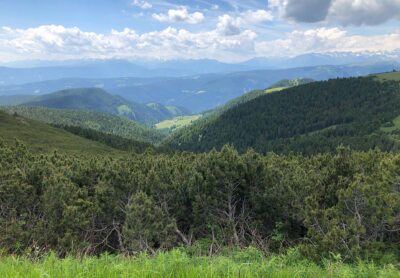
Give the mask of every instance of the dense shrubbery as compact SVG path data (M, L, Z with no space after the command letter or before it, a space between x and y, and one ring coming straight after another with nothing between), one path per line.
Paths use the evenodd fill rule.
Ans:
M292 155L284 156L270 155L262 156L251 150L240 156L232 147L224 147L222 151L196 155L187 153L165 155L145 153L120 158L88 157L84 159L55 153L51 155L32 155L23 145L9 146L0 143L0 248L10 253L22 253L27 250L56 251L59 255L72 254L98 254L105 251L132 254L142 251L154 252L180 246L200 246L208 254L217 253L225 247L236 248L254 246L268 253L296 245L308 257L317 259L339 254L343 260L352 261L359 257L379 260L384 251L388 261L399 260L398 246L400 239L400 155L383 153L379 151L354 152L342 147L332 154L323 154L310 157Z

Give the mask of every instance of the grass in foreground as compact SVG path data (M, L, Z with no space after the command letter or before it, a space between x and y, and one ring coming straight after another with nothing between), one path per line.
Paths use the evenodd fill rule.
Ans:
M0 259L0 277L7 278L17 278L22 277L26 278L53 277L62 278L89 277L105 277L109 278L118 277L386 277L400 277L400 271L392 265L379 267L373 264L361 263L354 265L349 265L338 262L326 262L321 266L305 260L300 259L295 251L283 256L262 257L258 251L250 249L242 252L236 252L229 256L203 257L191 257L183 251L177 250L166 253L160 253L154 257L143 255L129 258L120 256L103 255L99 257L86 257L82 259L77 259L70 257L63 259L58 259L54 255L50 255L39 261L32 261L27 259L9 256Z

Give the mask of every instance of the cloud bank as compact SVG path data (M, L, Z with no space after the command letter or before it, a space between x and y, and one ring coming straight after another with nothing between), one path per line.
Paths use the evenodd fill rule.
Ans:
M107 58L192 59L207 58L225 61L234 61L247 59L258 56L292 56L312 52L320 53L338 51L362 52L366 51L379 52L400 49L400 30L395 32L381 35L367 36L349 35L345 30L338 28L321 28L302 31L294 31L286 34L280 39L265 41L257 39L257 33L247 29L242 30L234 18L226 15L221 17L215 29L207 32L193 32L183 29L178 29L169 27L163 30L139 34L134 30L127 28L121 31L112 30L109 34L82 31L78 27L69 28L59 25L44 25L36 28L18 29L4 27L0 28L0 60L4 61L28 59L54 59Z

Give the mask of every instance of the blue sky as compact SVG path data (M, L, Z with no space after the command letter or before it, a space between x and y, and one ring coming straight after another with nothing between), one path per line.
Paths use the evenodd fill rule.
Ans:
M190 1L184 0L64 0L0 0L0 62L16 60L36 59L53 60L98 58L151 59L196 59L207 58L225 61L239 61L261 56L293 56L313 52L372 52L393 51L400 48L400 0L272 0L268 1L254 0L194 0Z

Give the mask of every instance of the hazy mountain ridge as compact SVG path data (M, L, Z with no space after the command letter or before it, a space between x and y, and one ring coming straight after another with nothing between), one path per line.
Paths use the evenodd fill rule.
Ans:
M203 74L216 73L229 73L241 71L246 71L268 69L278 69L327 65L361 64L383 62L400 62L400 50L383 52L363 52L359 53L345 52L309 53L293 57L258 57L239 63L228 63L210 59L166 60L122 60L118 59L102 60L77 60L55 61L39 61L41 60L11 62L0 65L0 86L9 85L13 85L59 79L70 78L107 78L130 77L150 78L163 76L164 77L178 77Z

